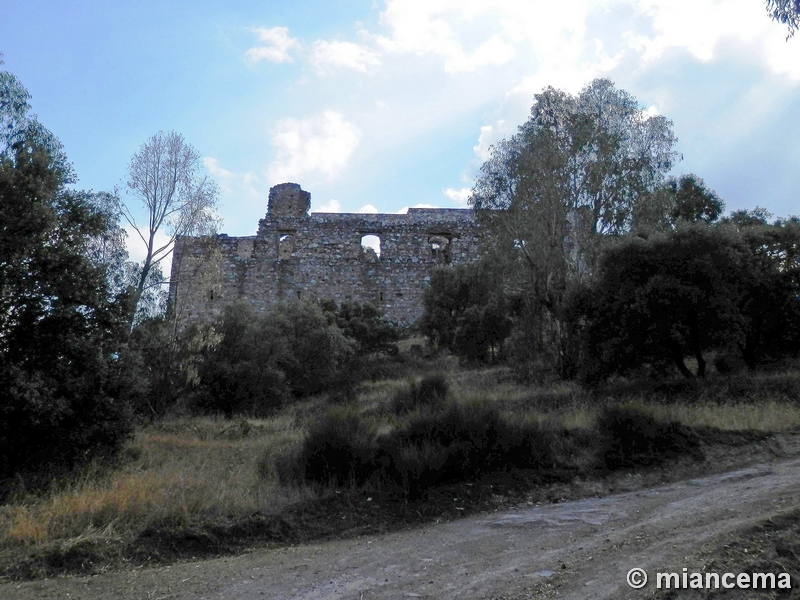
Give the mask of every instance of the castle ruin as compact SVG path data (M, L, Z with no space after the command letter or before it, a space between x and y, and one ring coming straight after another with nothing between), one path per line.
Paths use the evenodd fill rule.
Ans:
M239 300L247 300L259 311L274 304L295 299L333 299L338 303L349 301L373 304L389 320L400 325L410 325L422 315L422 293L435 266L472 262L479 256L479 228L472 210L411 208L404 214L310 213L310 194L294 183L284 183L270 189L267 215L260 221L256 236L232 237L222 234L208 238L179 237L175 245L169 296L177 318L183 324L216 318L227 305ZM364 244L370 237L377 250Z

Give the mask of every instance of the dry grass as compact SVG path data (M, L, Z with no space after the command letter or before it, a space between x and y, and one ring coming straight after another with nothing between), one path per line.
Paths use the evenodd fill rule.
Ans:
M88 539L125 544L152 525L169 520L175 523L224 522L259 514L275 514L299 500L315 497L311 489L288 487L279 483L274 467L275 459L300 444L314 420L328 408L324 397L290 405L271 419L229 421L210 418L175 419L141 428L127 446L121 464L111 471L98 467L44 495L16 495L0 508L0 567L9 565L19 553L72 545ZM573 383L528 388L514 383L507 370L499 367L460 371L451 365L446 371L450 386L450 401L490 404L511 420L546 422L561 428L590 430L601 407L609 402L634 404L661 419L673 419L693 427L711 427L728 430L787 431L800 429L800 402L793 402L785 393L734 402L649 401L642 393L625 398L596 398ZM353 408L377 431L387 433L412 415L400 417L392 413L392 399L409 381L402 378L364 384ZM770 375L769 381L755 380L752 389L766 389L781 375ZM788 383L796 382L796 374L786 374Z
M745 430L771 432L795 431L800 429L800 406L794 403L769 400L757 403L705 404L678 404L649 406L648 408L656 418L674 419L693 427L713 427L719 429L740 431Z
M0 508L0 548L12 546L40 546L101 533L105 538L129 539L152 524L167 519L188 523L206 519L233 518L258 512L267 514L276 512L302 497L303 491L281 487L265 462L264 456L278 455L302 438L305 432L284 415L270 420L250 420L233 423L212 419L191 419L160 424L140 431L124 451L131 458L122 466L110 473L90 469L83 479L69 484L44 497L19 497Z

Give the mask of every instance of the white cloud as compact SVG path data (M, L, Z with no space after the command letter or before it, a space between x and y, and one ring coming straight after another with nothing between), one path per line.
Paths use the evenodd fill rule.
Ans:
M468 200L472 194L471 188L463 187L465 188L458 189L448 188L443 191L444 195L457 205L466 207L468 204Z
M311 212L318 213L339 213L341 210L341 206L340 202L334 199L332 199L316 208L312 208Z
M380 211L374 206L370 204L366 204L360 208L356 211L357 213L372 214L376 214Z
M473 147L473 151L476 157L484 161L490 159L490 154L489 150L492 145L501 139L501 135L498 133L498 129L504 124L502 120L498 122L498 127L494 127L491 125L482 126L480 132L477 145Z
M234 176L232 172L221 167L218 159L210 157L203 157L203 164L206 169L213 177L223 179L230 179Z
M280 27L266 28L261 27L250 29L258 35L259 40L268 44L264 46L259 46L251 48L245 54L246 58L252 63L262 60L279 63L290 63L295 62L289 52L294 49L300 48L300 43L296 39L289 37L289 29L285 27Z
M203 162L204 166L211 176L219 186L223 197L231 199L237 199L243 195L251 197L258 197L262 196L262 192L257 188L260 183L260 179L252 173L236 173L223 168L219 160L212 157L203 157Z
M657 116L661 114L657 106L655 105L651 105L645 109L644 113L648 118L650 117Z
M350 42L317 40L312 46L311 63L318 74L326 74L338 68L345 68L365 73L370 67L378 67L382 63L376 53L364 46Z
M482 66L506 64L515 56L516 51L505 32L487 36L477 35L463 35L458 26L465 25L467 30L481 21L487 11L492 13L495 7L489 2L466 2L459 0L422 1L388 0L380 18L381 24L390 31L388 36L374 36L377 44L387 52L420 55L437 55L444 59L443 67L447 73L471 72Z
M268 166L268 179L275 183L297 180L304 175L318 174L329 180L334 178L346 167L349 160L359 143L361 135L359 129L336 111L326 110L321 116L302 119L289 118L278 122L274 130L271 141L276 151L276 159Z
M637 11L651 21L654 35L648 36L641 33L628 32L626 37L631 48L641 53L642 62L646 64L661 58L669 49L684 49L700 62L708 63L718 58L723 41L750 45L759 54L759 58L775 73L784 73L796 80L800 79L800 46L785 42L786 27L770 20L765 13L763 2L754 2L750 0L729 0L723 3L718 0L638 0L635 4Z
M380 257L381 251L380 237L375 235L367 235L362 237L361 242L362 248L370 248L375 252L378 257Z

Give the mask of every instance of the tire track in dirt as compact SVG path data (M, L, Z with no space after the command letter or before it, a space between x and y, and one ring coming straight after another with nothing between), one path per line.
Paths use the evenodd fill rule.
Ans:
M303 600L443 599L522 598L642 598L646 592L630 590L624 581L627 571L638 566L653 574L677 563L702 544L796 506L800 500L800 459L796 458L624 494L498 512L396 533L253 552L240 556L160 568L125 571L87 578L70 578L0 585L0 598L27 600L34 598L127 599L209 599L246 600L260 598Z

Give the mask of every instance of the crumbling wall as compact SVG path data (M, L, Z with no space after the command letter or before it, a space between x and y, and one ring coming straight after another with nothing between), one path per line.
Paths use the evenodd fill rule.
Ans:
M243 298L260 310L272 304L293 299L331 298L339 302L348 300L371 303L392 321L402 325L412 324L422 313L422 294L432 268L438 265L467 263L478 258L480 230L471 209L409 209L407 214L309 213L311 196L297 185L287 183L271 188L267 216L260 221L256 236L232 237L223 234L210 238L179 238L175 248L170 296L178 318L184 323L217 316L227 304ZM362 239L370 234L380 239L380 254L362 246Z

